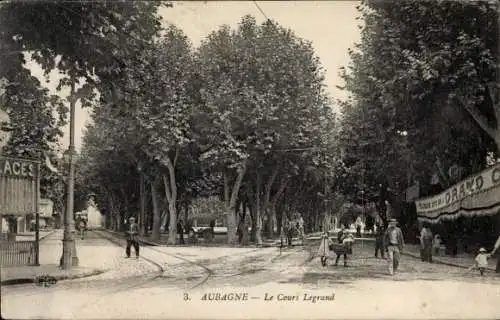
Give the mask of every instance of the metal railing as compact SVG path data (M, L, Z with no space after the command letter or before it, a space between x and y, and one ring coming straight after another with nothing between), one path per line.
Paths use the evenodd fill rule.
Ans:
M0 266L8 266L31 265L36 265L36 241L0 241Z

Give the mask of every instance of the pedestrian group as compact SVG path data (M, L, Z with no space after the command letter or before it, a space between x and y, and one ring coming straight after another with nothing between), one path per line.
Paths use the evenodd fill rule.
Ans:
M377 257L380 252L382 258L387 257L389 272L392 276L398 269L402 250L404 249L404 238L401 230L397 225L397 219L390 219L388 228L385 232L381 224L378 225L376 233L375 250L375 257ZM348 256L353 253L354 236L344 225L337 235L337 243L334 243L329 237L326 231L322 236L317 254L320 258L322 266L326 266L328 258L333 258L335 255L335 266L337 266L341 257L343 258L344 267L348 267ZM356 233L360 233L358 229Z

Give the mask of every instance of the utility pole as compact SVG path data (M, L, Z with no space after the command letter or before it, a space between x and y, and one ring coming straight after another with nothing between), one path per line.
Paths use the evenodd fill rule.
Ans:
M70 143L67 152L69 167L67 194L67 204L64 216L64 220L63 249L62 256L60 262L61 268L66 270L70 269L74 266L78 266L79 261L77 256L75 243L72 232L74 225L73 217L74 199L74 170L75 142L74 135L75 137L75 106L77 99L75 89L75 82L72 78L71 86L71 90L69 98L70 106Z

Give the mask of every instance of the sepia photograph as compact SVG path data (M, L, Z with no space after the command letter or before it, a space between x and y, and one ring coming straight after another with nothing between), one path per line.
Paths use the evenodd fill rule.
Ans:
M500 0L179 1L127 0L4 0L0 2L0 305L1 319L500 319Z

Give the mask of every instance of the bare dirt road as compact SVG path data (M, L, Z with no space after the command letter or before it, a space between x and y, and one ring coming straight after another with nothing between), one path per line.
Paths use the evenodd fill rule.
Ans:
M356 245L347 267L330 265L324 268L314 256L316 244L285 249L281 252L276 248L167 247L143 247L140 259L125 259L123 250L94 231L87 239L78 241L77 246L92 246L97 260L100 252L115 255L115 268L99 276L77 280L60 282L51 287L39 287L32 285L2 287L2 317L7 318L69 318L73 319L106 318L212 318L223 319L246 318L277 318L292 319L317 318L498 318L500 314L500 278L491 273L484 277L462 269L436 264L430 264L408 257L403 257L399 274L388 276L386 261L372 257L373 248L369 245Z

